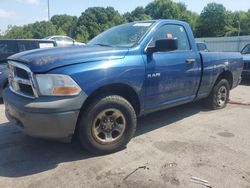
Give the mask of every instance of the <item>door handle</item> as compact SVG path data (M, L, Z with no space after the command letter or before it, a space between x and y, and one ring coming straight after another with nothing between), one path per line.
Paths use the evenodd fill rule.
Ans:
M186 64L194 64L195 63L195 59L186 59Z

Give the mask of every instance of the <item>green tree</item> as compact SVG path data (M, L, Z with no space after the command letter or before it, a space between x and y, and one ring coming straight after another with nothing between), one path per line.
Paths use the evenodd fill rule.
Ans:
M225 35L228 36L238 36L238 34L243 35L249 35L250 33L250 10L246 11L248 12L242 11L237 11L235 12L227 11L226 17L227 16L225 29L226 31Z
M116 25L117 25L121 24L125 22L125 19L120 15L118 11L111 7L104 8L102 7L92 7L94 8L89 8L84 12L82 13L77 22L77 28L79 28L75 34L76 37L77 35L79 39L81 34L83 32L82 28L86 28L85 36L83 37L86 41L93 38L94 37L105 30ZM77 33L80 31L81 33Z
M226 8L221 4L214 3L210 3L202 11L198 20L197 26L196 33L198 37L215 37L224 36L226 32L227 17Z
M55 26L50 22L44 21L40 21L42 22L35 22L34 24L30 24L26 26L24 26L24 30L31 31L31 32L33 36L33 38L35 38L40 39L48 36L57 34L56 26Z
M123 15L123 16L126 20L128 22L139 21L148 20L152 19L150 15L146 14L146 12L144 8L142 7L137 7L135 10L130 13L128 12Z
M240 15L242 13L238 12L234 12L228 11L227 10L226 15L227 16L225 29L226 31L225 36L237 36L239 31Z
M56 34L59 35L65 35L70 36L60 27L56 29Z
M34 22L36 23L26 25L21 27L22 26L9 26L9 27L6 32L4 38L21 39L32 39L30 38L40 39L51 35L62 34L66 34L61 29L57 30L55 26L50 22L44 21L40 21L42 22Z
M239 16L240 17L239 21L240 19L241 29L241 35L250 35L250 9L246 12L241 12Z
M25 27L17 26L8 26L8 28L6 32L5 33L4 38L15 39L24 39L33 38L33 36L31 32L32 31L26 30L23 28Z
M70 16L65 14L63 15L56 15L51 18L51 20L52 24L56 27L57 33L58 34L63 35L67 35L72 37L75 29L76 29L77 17L75 16Z
M149 15L152 19L175 19L184 21L188 22L191 26L193 30L196 28L196 25L199 15L190 11L188 11L186 5L183 3L176 3L171 0L154 0L153 2L149 3L146 7L145 13Z
M188 22L190 25L193 31L195 32L196 27L197 25L197 21L199 17L199 15L198 14L191 11L187 10L187 6L183 3L177 3L177 6L179 10L178 9L179 14L178 12L178 17L174 19L176 19Z
M76 28L76 32L74 33L76 33L75 37L77 41L83 42L87 42L89 38L89 34L86 27L83 25L81 26Z
M171 0L154 0L153 2L149 3L146 7L146 13L152 17L154 19L177 19L181 17L181 12L180 8L177 3L176 3Z

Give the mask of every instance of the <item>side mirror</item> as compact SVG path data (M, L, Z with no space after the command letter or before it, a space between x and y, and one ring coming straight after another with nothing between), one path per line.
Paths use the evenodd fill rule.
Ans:
M155 43L155 48L157 52L172 51L174 51L178 49L178 40L176 39L160 39L162 40L157 40Z
M163 52L174 51L178 49L178 40L176 39L160 39L162 40L157 40L155 43L155 47L148 48L148 53L153 54L151 53L158 52Z

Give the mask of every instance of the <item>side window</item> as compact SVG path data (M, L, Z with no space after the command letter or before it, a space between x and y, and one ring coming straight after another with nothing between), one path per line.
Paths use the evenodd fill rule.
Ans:
M16 45L15 41L6 41L2 40L1 42L0 40L0 54L12 54L17 53L16 49Z
M52 40L58 41L62 41L62 38L60 37L53 37Z
M66 42L73 43L73 40L70 38L66 37L65 36L63 40Z
M36 42L28 41L18 41L18 48L19 52L30 50L38 48L37 47Z
M250 45L248 45L242 50L242 54L250 54Z
M149 46L155 46L155 41L162 39L172 38L176 38L178 41L178 50L190 50L190 46L186 31L185 30L183 26L177 25L164 25L156 31L153 37L153 39Z
M250 54L250 45L248 45L246 52L248 54Z

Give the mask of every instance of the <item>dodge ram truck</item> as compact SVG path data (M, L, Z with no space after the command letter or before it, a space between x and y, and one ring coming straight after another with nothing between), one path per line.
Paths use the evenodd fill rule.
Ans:
M84 148L96 154L103 154L115 152L123 149L135 134L137 122L137 117L152 112L203 99L210 109L220 109L225 107L228 101L230 90L234 88L240 83L243 66L243 61L240 53L227 53L199 52L190 26L185 22L173 20L157 20L153 21L143 21L124 24L112 28L95 37L85 46L77 46L29 51L20 53L8 58L9 78L9 87L4 90L3 95L7 118L14 124L22 129L26 134L36 137L47 138L70 141L75 134Z

